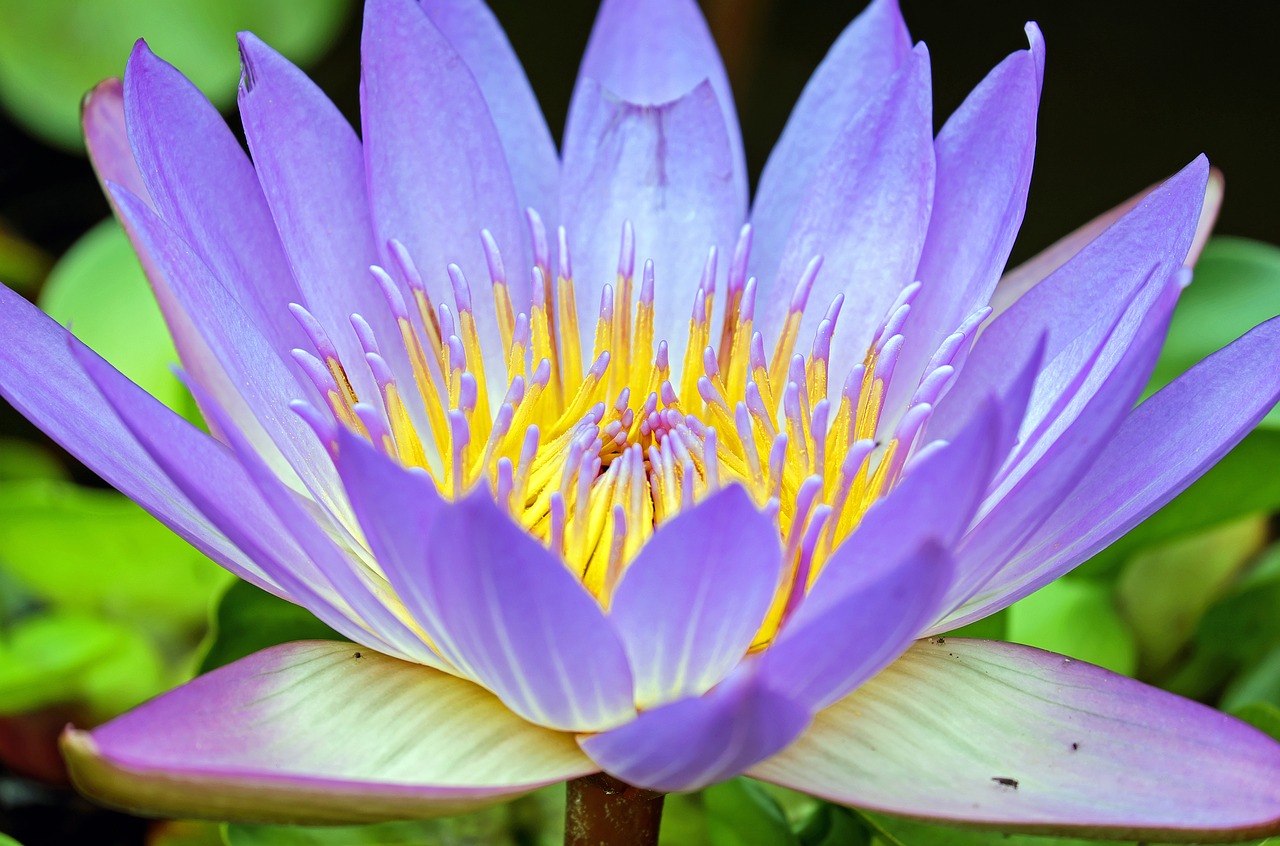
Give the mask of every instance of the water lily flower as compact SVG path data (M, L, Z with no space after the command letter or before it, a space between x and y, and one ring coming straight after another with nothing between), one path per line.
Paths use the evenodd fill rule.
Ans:
M1003 828L1194 838L1246 836L1280 828L1280 744L1222 713L1080 662L1019 645L944 637L947 631L1005 607L1079 564L1176 495L1244 436L1280 395L1280 322L1267 322L1137 405L1217 197L1203 156L1133 204L1075 235L999 282L1026 205L1045 55L1041 32L995 67L934 136L928 51L911 42L894 0L875 0L838 39L800 98L751 201L733 99L714 44L693 0L604 0L586 52L559 153L505 35L480 0L367 0L363 20L360 136L310 80L251 34L243 34L240 109L250 156L201 93L140 41L121 80L102 83L85 101L86 138L95 165L154 287L210 433L187 424L11 291L1 292L2 395L93 469L242 579L305 607L351 641L279 645L199 678L91 732L69 729L63 743L77 784L105 802L153 814L328 823L456 813L599 771L651 791L688 791L741 774L868 809Z

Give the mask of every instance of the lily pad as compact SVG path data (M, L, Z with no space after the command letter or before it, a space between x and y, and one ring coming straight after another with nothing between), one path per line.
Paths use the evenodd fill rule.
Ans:
M0 484L0 567L28 591L58 608L108 616L151 628L172 642L175 635L202 630L215 596L232 577L199 553L127 498L113 491L92 489L56 480L40 479Z
M1101 666L1119 673L1133 675L1137 664L1137 649L1133 635L1118 614L1110 585L1081 578L1062 578L1009 607L1007 640L1048 650Z
M253 31L293 61L304 64L320 56L339 31L352 5L347 0L95 0L0 0L0 102L32 132L66 149L82 149L78 110L82 95L103 78L121 75L130 50L137 38L146 38L157 54L173 62L221 107L232 102L240 73L234 35L241 30Z

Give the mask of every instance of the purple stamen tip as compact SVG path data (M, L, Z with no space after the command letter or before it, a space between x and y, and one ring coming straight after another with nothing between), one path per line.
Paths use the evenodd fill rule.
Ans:
M455 302L460 313L472 313L471 293L466 279L460 267L452 263L447 266L447 270L452 286Z
M618 269L618 275L629 280L633 276L635 263L635 247L634 230L630 220L625 220L623 224Z
M573 277L571 259L567 236L567 231L563 225L558 228L558 252L557 256L558 272L559 277L570 281Z
M480 233L492 284L506 284L505 267L496 240L488 229L484 229Z
M525 210L526 218L528 225L533 248L535 266L542 268L550 267L550 254L545 224L535 209L530 207Z
M381 267L374 265L369 267L370 271L381 290L396 320L404 320L408 318L408 310L403 296L391 276Z

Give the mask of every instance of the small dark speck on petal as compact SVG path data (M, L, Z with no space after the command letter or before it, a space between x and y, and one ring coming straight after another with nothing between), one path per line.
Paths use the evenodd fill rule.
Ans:
M362 653L358 651L354 653L354 658L357 659L361 659L362 657Z
M1072 752L1073 751L1077 751L1079 748L1079 743L1074 741L1071 745Z
M1007 777L992 777L992 781L1002 786L1011 788L1017 790L1019 782L1015 779Z

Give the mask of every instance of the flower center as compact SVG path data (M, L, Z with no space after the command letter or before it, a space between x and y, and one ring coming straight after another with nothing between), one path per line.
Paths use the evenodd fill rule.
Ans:
M870 505L895 483L932 406L951 374L950 362L985 314L976 315L935 354L911 402L889 436L877 441L886 393L903 341L901 329L919 285L904 289L865 355L835 394L828 389L830 347L844 297L831 302L806 355L796 352L799 329L822 258L813 259L797 284L771 356L755 326L757 280L745 277L752 233L744 226L729 269L722 328L713 333L717 254L711 249L694 299L684 360L675 374L665 341L654 337L654 265L646 263L637 287L633 232L625 225L616 283L602 288L590 358L585 359L566 234L559 230L557 272L553 279L545 228L533 212L528 216L536 252L529 313L514 311L500 254L488 232L483 235L506 373L487 372L468 283L457 266L448 267L455 308L434 304L407 250L394 241L390 249L413 306L387 270L371 268L390 304L411 373L397 380L368 324L358 315L351 316L379 397L357 397L344 365L317 322L300 306L293 309L320 355L295 351L337 420L407 467L423 468L445 497L456 498L483 484L507 513L563 560L606 607L616 582L659 524L729 483L745 486L760 507L776 513L787 573L754 647L766 646L785 616L812 583L831 552L857 525ZM501 378L508 387L500 402L491 403L490 383Z

